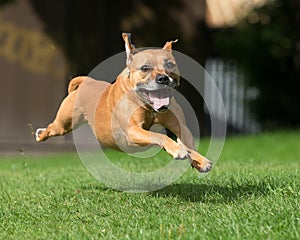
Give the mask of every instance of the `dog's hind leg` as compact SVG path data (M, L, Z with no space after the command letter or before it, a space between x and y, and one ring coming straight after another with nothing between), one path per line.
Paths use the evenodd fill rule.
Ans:
M46 140L50 137L55 136L60 136L65 134L68 132L69 132L67 128L63 127L59 124L55 123L55 120L54 122L49 124L47 127L48 128L38 128L35 133L37 143L38 142L44 141Z
M84 116L83 115L78 108L74 109L74 105L76 97L76 92L71 92L63 101L57 113L56 117L53 122L48 125L47 128L38 128L35 133L36 141L39 142L44 141L53 136L60 136L64 135L80 125L85 122Z

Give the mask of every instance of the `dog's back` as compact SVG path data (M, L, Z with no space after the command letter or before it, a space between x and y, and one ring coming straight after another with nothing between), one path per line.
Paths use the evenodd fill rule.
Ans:
M75 87L77 94L76 99L74 105L74 109L77 113L77 111L81 112L81 113L88 122L92 128L93 132L94 130L94 124L96 108L103 93L111 84L107 82L103 81L96 80L88 77L77 77L70 82L71 86L71 90ZM75 83L79 83L80 84L76 87ZM69 88L70 90L70 86L69 84ZM72 83L73 80L73 85Z

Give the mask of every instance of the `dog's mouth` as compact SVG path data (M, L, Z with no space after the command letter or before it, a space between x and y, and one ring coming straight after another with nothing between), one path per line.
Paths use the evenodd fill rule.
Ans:
M149 90L144 88L139 88L138 93L139 91L139 94L147 104L151 106L156 112L162 112L168 110L170 103L171 98L173 95L173 89L168 87L166 87L162 88L153 90Z

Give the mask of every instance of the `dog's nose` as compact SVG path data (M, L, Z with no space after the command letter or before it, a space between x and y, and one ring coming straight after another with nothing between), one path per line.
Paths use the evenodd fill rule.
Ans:
M155 81L159 84L165 85L169 85L170 81L169 77L166 75L157 75L155 80L157 80Z

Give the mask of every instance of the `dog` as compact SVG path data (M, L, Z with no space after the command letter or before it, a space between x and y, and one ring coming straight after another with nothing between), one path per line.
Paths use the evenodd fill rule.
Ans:
M183 111L173 96L174 91L180 84L179 70L172 52L172 45L178 40L166 42L162 49L148 49L141 51L135 48L131 41L131 34L123 32L122 36L125 43L126 55L126 67L118 76L115 82L111 84L107 82L93 79L85 76L77 77L71 80L68 87L68 94L61 104L54 121L45 128L36 129L36 141L41 142L51 137L64 135L86 122L89 124L95 136L100 143L110 148L121 151L134 150L142 147L156 145L160 146L175 159L189 159L192 167L196 168L199 172L208 172L212 167L213 163L196 151L193 137L187 126ZM164 134L150 131L148 130L155 124L159 124L177 136L177 142Z

